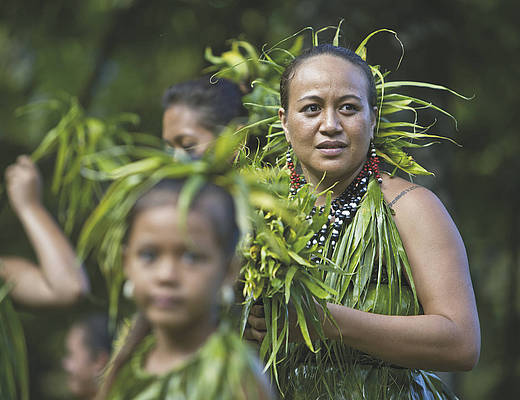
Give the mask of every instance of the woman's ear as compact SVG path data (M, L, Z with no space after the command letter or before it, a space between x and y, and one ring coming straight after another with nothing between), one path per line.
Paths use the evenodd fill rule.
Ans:
M286 114L284 108L280 107L278 111L278 115L282 125L287 142L290 143L289 132L287 127Z
M371 127L372 135L374 135L377 122L378 111L378 107L377 106L373 106L375 107L372 107L371 120ZM373 140L373 137L372 138Z

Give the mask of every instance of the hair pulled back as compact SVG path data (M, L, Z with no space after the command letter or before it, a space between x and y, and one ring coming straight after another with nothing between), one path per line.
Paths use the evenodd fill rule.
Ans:
M173 85L166 90L163 96L162 102L164 110L175 105L184 105L196 111L200 115L198 123L203 126L215 134L223 127L227 125L236 118L247 116L247 112L242 103L242 94L239 87L229 80L222 78L213 83L207 78L199 78L201 79L191 80Z
M238 242L240 234L239 228L236 221L236 211L234 201L230 193L222 187L207 181L202 187L194 198L191 205L190 211L202 212L210 222L219 245L224 252L225 256L230 257L234 254L236 246ZM172 195L175 202L187 179L166 179L161 181L150 190L138 199L131 211L129 218L129 227L128 232L130 231L136 216L141 212L149 208L168 204L172 204Z
M368 96L369 105L373 107L377 105L377 93L374 78L370 66L358 55L353 51L349 49L329 44L322 44L308 49L291 61L286 68L283 73L280 80L280 93L281 105L286 111L288 110L289 90L289 86L299 65L304 61L313 57L321 55L330 55L341 58L359 67L363 72L367 80Z

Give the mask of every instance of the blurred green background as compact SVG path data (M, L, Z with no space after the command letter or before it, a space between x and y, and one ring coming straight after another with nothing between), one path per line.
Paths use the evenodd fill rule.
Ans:
M520 70L520 38L515 3L511 0L374 1L332 0L323 1L267 0L260 2L232 0L45 0L1 0L0 6L0 172L20 154L32 151L53 122L38 115L16 119L15 110L20 106L64 91L77 96L89 113L103 118L126 110L141 115L140 131L159 135L161 130L161 96L164 89L173 83L198 76L206 64L202 55L208 45L218 54L228 48L228 39L240 37L257 45L272 44L306 26L317 28L336 24L344 17L342 44L355 46L374 29L387 28L397 31L406 51L402 65L390 77L442 84L475 99L466 102L444 93L420 93L453 112L458 121L458 131L452 120L439 118L434 130L457 140L463 147L442 143L418 154L417 160L435 173L435 177L419 179L421 183L435 191L446 205L461 232L467 247L482 327L482 351L479 364L472 372L457 374L452 378L455 389L462 399L520 399L520 342L519 248L520 240L518 157L520 146L516 105ZM64 331L78 309L71 312L21 310L29 347L32 399L68 399L60 368ZM21 227L8 206L0 211L0 254L16 254L34 258ZM368 61L394 70L400 55L399 45L389 36L382 35L369 43ZM95 269L90 270L97 298L104 299L104 286ZM39 165L49 183L53 160L45 160ZM46 191L45 202L54 213L57 201ZM426 124L437 116L425 114Z

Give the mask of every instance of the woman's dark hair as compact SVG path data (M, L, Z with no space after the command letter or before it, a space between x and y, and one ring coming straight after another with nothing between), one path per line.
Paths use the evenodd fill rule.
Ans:
M338 57L350 62L360 68L363 72L367 80L368 90L368 98L369 104L372 108L377 105L377 93L373 75L369 65L358 55L353 51L349 49L328 44L322 44L308 49L291 61L284 71L280 80L280 91L281 105L286 111L288 110L289 90L289 86L298 66L305 60L320 55L330 55Z
M220 186L207 182L201 188L192 202L190 209L202 212L211 222L216 239L224 252L224 256L230 261L235 252L236 246L239 240L240 232L236 220L236 210L233 198L229 192ZM95 399L99 400L106 399L120 369L130 358L135 349L151 330L151 326L146 318L142 313L138 312L126 337L124 343L111 361L104 381ZM187 180L185 179L166 179L161 181L141 197L135 204L129 216L129 225L127 231L131 230L133 222L138 214L149 208L169 204L177 201L171 196L178 196Z
M242 94L239 87L231 81L221 78L215 82L210 82L210 78L200 78L200 79L183 82L173 85L166 90L163 96L162 103L165 111L170 107L177 104L186 106L196 111L200 114L199 123L206 128L216 134L219 130L227 125L234 119L247 116L247 112L242 103Z

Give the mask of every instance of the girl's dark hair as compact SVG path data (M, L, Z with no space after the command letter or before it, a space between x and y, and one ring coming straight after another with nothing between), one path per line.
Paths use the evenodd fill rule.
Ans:
M206 128L216 134L218 134L219 130L227 125L234 119L247 116L247 112L242 103L242 94L239 87L231 81L221 78L217 82L211 83L209 78L200 78L200 79L183 82L173 85L166 90L163 96L162 103L165 111L170 107L177 104L184 105L196 111L200 114L199 123Z
M281 105L284 110L288 111L289 90L289 86L298 66L304 61L315 56L322 55L330 55L338 57L350 62L360 68L363 72L367 80L369 105L373 107L377 105L377 92L373 75L369 65L358 55L353 51L349 49L329 44L322 44L308 49L291 61L284 71L280 80L280 91Z
M190 209L203 213L211 222L216 239L223 250L225 256L230 262L240 237L240 232L236 220L236 210L232 196L223 188L212 183L205 183L193 200ZM150 332L152 328L143 313L137 313L123 345L111 361L103 383L95 399L100 400L106 400L119 371L125 363L129 360L135 349ZM172 196L178 196L187 180L183 179L167 179L161 181L139 199L135 204L129 216L129 224L128 231L131 230L133 222L138 214L149 208L173 203Z
M233 255L240 236L239 228L236 221L236 211L234 201L230 193L223 188L210 182L206 182L202 187L193 200L190 209L202 212L210 221L219 245L224 251L225 255L229 257ZM172 203L172 195L177 196L181 191L186 181L185 179L165 179L156 184L153 188L142 196L135 204L129 216L129 232L137 214L148 208L162 205Z

